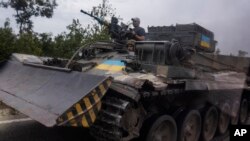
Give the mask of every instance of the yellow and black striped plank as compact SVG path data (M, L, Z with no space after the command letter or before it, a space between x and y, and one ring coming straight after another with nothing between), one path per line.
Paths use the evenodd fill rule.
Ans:
M101 108L101 100L102 98L106 93L108 89L111 84L111 80L109 79L107 79L97 87L90 92L89 94L79 101L68 110L62 115L57 119L57 125L62 126L82 126L87 128L88 127L92 125L95 121L97 117L97 115Z

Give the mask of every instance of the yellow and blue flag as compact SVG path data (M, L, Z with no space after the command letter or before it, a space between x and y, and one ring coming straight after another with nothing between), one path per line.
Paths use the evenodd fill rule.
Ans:
M107 60L97 66L96 69L108 71L114 71L112 72L122 71L125 67L124 61L123 63L121 60Z
M203 47L208 48L210 48L210 38L204 35L201 36L201 41L200 45Z

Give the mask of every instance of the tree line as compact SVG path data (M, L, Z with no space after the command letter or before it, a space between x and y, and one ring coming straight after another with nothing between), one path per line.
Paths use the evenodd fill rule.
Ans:
M0 2L0 6L3 8L7 8L9 7L13 8L17 12L14 16L19 27L19 33L15 33L10 25L10 20L7 18L3 26L0 25L0 61L9 58L10 54L14 52L19 53L32 54L40 56L44 56L66 58L70 58L77 49L85 44L92 42L103 40L110 40L107 28L96 23L83 27L78 19L73 19L71 24L67 26L65 31L53 37L52 33L38 33L32 30L33 28L33 23L31 20L31 16L38 16L50 18L53 16L53 12L57 5L58 5L55 0L51 1L43 0L8 0ZM114 11L111 7L107 0L103 0L103 2L97 6L92 8L91 13L96 16L103 18L114 15Z

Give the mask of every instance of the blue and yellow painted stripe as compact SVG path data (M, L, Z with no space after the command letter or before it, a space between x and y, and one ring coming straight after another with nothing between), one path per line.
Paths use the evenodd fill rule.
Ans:
M110 71L114 72L121 71L125 68L125 66L124 62L123 62L120 60L107 60L97 66L95 69L101 70Z
M200 45L203 47L208 48L212 47L210 45L210 38L204 35L201 36L201 40Z
M101 100L102 98L106 93L111 84L111 80L110 78L106 80L97 87L94 89L82 99L75 104L70 108L63 114L57 119L57 125L62 126L76 126L74 127L80 126L88 128L89 127L94 123L101 108Z

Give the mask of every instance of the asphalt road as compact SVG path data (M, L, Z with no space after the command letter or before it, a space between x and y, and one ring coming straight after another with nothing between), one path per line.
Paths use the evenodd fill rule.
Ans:
M58 127L48 128L35 121L31 120L19 122L11 123L4 123L0 124L0 141L94 141L94 140L88 133L85 129L81 128L76 128Z
M48 128L35 121L31 120L27 120L27 121L14 122L10 123L1 123L1 120L0 123L0 141L95 141L88 133L87 129L82 128L62 127L58 127ZM229 137L219 137L219 138L212 140L215 141L229 141Z

